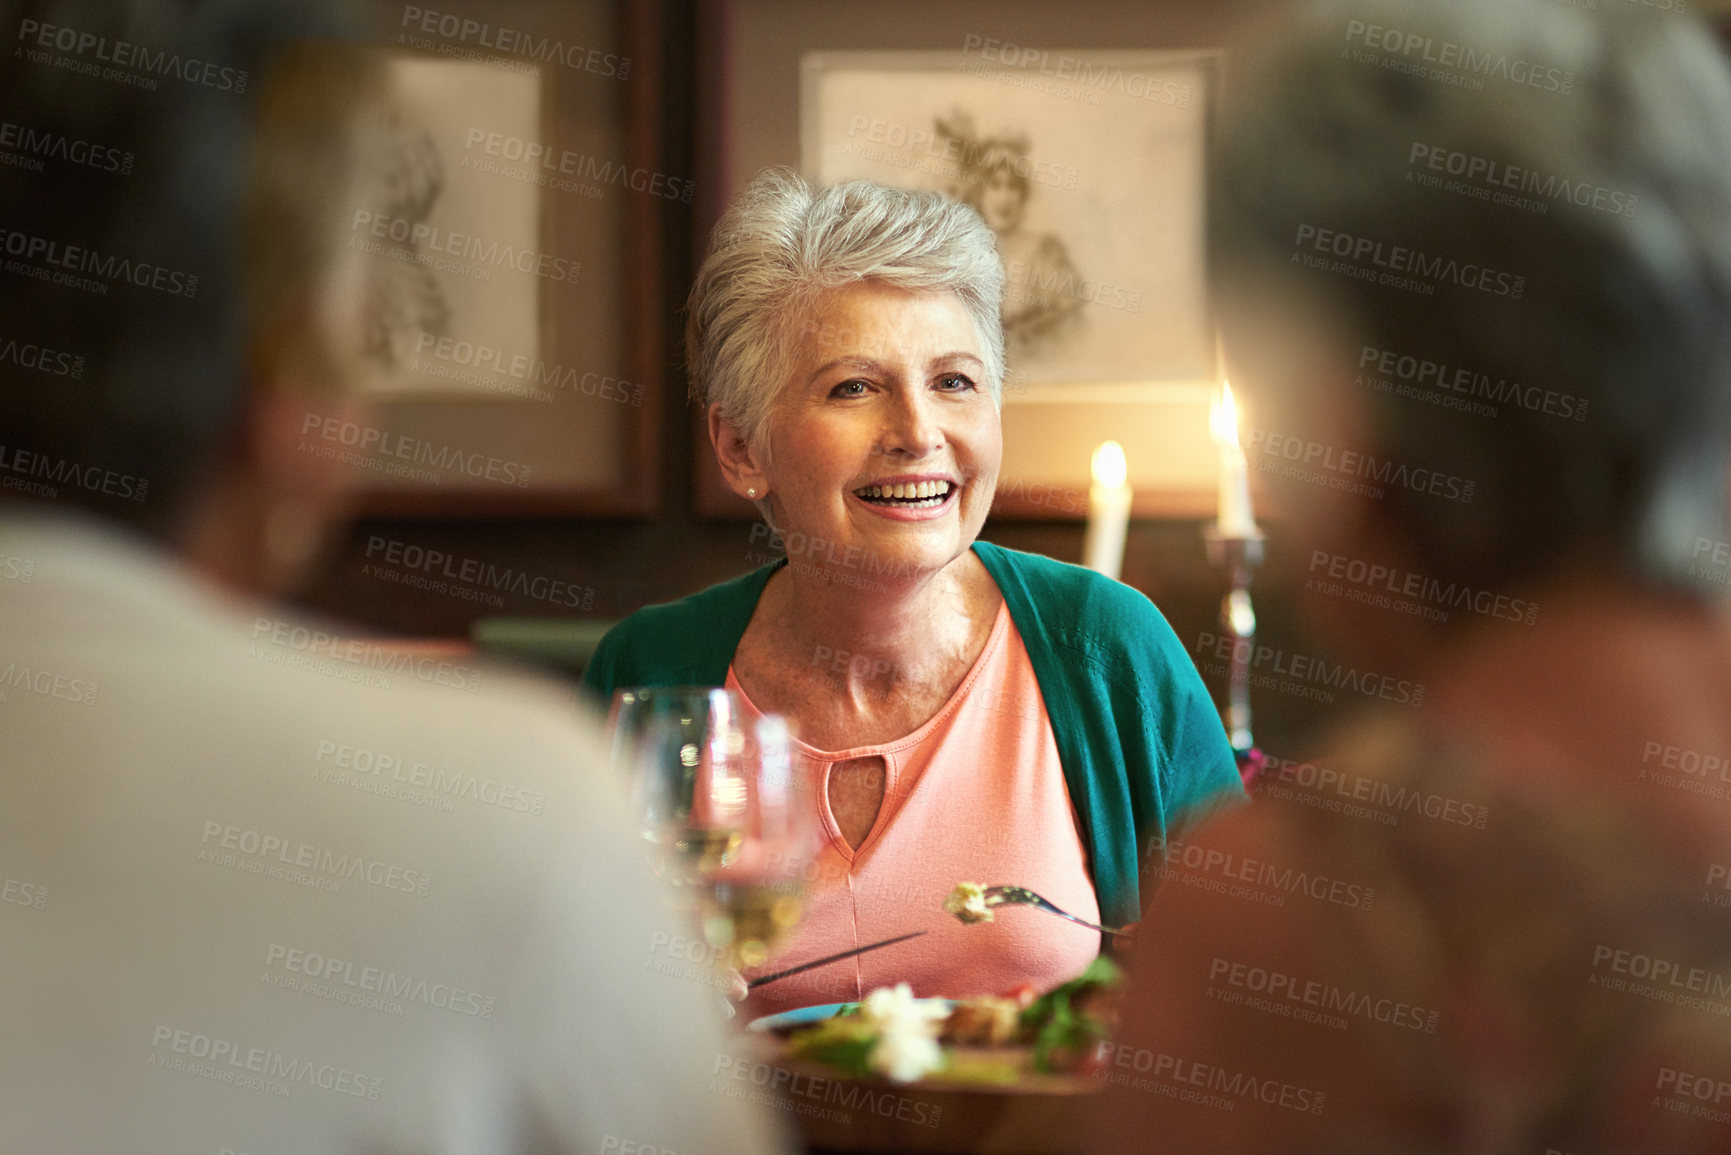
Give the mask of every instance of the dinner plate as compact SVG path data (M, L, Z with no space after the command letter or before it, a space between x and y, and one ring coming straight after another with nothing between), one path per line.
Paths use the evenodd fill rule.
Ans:
M748 1024L748 1028L754 1031L782 1031L810 1025L833 1018L845 1009L857 1006L856 1002L839 1002L792 1009L787 1011L758 1018ZM937 998L915 1000L923 1004L933 1004L941 1006L947 1011L955 1007L953 1000Z

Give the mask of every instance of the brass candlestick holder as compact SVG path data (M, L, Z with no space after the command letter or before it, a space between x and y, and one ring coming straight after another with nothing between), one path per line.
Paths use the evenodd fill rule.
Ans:
M1221 718L1247 785L1261 767L1262 757L1253 740L1249 681L1252 665L1256 622L1250 592L1254 570L1264 559L1264 535L1253 529L1250 536L1225 536L1212 524L1203 529L1209 561L1228 575L1228 591L1221 601L1220 622L1224 635L1232 639L1226 702Z

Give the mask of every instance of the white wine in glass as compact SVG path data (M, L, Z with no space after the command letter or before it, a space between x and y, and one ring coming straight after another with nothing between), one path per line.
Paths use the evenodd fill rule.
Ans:
M615 696L610 719L615 764L631 775L633 800L643 837L655 848L651 862L671 884L690 891L706 942L738 969L758 966L801 915L805 871L814 851L816 814L810 792L794 771L792 742L787 720L777 715L750 715L738 695L715 687L621 689Z

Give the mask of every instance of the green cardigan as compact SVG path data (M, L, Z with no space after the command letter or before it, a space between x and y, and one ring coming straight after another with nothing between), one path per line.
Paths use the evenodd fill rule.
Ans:
M972 547L1000 589L1029 656L1053 731L1068 789L1081 824L1103 920L1123 925L1140 920L1139 866L1143 849L1204 808L1244 797L1235 760L1209 693L1170 625L1144 594L1087 569L981 542ZM784 560L671 603L647 607L623 620L603 638L585 674L585 682L605 699L621 686L721 685L770 575Z

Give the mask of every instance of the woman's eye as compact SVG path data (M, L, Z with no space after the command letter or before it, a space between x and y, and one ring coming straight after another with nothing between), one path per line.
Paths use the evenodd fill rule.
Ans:
M831 397L859 397L864 395L868 387L866 382L856 379L851 379L837 385L831 392Z
M957 392L966 391L976 388L975 382L970 378L962 374L953 373L944 375L938 379L939 386L946 391Z

